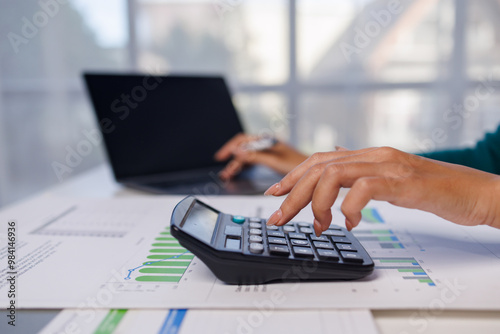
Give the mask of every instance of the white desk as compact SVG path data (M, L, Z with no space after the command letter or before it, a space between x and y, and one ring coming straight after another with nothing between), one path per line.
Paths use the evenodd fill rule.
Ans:
M381 333L451 333L455 334L476 332L477 333L500 333L500 312L491 312L445 311L438 314L432 314L425 317L419 317L419 321L415 322L415 315L419 310L409 310L407 311L374 311L373 314L378 327ZM148 193L125 188L115 182L108 166L101 166L53 188L38 196L73 197L98 198L123 197L156 196ZM427 310L420 310L422 313Z

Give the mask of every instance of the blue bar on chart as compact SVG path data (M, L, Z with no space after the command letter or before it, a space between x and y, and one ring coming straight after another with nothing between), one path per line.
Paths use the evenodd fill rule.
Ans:
M385 222L376 208L365 208L361 210L362 216L363 221L370 223L376 223L381 224Z

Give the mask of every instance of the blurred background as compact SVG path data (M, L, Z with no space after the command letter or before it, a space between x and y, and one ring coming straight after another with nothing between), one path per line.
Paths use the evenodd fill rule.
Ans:
M95 145L75 168L62 179L57 177L53 166L54 162L64 163L66 155L97 126L81 78L82 70L154 73L221 73L227 78L234 96L234 101L248 132L259 134L269 132L307 152L332 150L337 144L353 149L369 146L389 145L411 152L471 145L488 131L495 130L500 120L500 0L467 1L463 0L375 1L287 0L39 0L0 0L0 207L75 176L106 161L102 145Z

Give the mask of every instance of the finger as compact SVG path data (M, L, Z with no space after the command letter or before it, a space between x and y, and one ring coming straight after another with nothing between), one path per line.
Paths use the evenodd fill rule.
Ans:
M219 172L219 177L224 180L230 179L231 178L238 174L244 166L244 162L233 159L228 163L224 169Z
M335 146L336 151L348 151L348 149L344 147L340 146Z
M325 231L330 226L332 218L331 209L337 197L341 187L347 188L352 186L356 180L362 177L379 176L388 173L391 169L388 164L357 162L354 163L331 163L326 166L314 190L311 202L312 211L321 231Z
M288 169L287 161L283 159L280 155L273 151L256 151L242 150L238 150L234 158L247 164L259 164L264 165L277 171L281 173L285 173Z
M278 172L284 174L288 169L289 171L288 162L280 155L273 151L259 151L247 150L241 147L241 145L234 151L234 159L219 173L222 179L230 178L237 174L246 165L250 165L261 164L273 169Z
M279 210L280 214L280 219L275 222L275 225L283 225L290 221L294 217L311 201L313 192L326 164L321 164L315 166L307 171L290 192L290 193L281 205Z
M216 152L214 156L216 160L223 161L229 159L238 148L241 145L252 140L253 136L247 135L243 133L240 133L236 135L225 144Z
M398 197L401 190L401 182L394 178L377 176L375 177L363 177L356 180L350 190L347 194L341 206L341 210L346 219L346 227L350 230L358 225L362 218L361 211L368 203L371 199L376 200L392 201Z
M359 157L366 153L374 150L377 148L368 148L366 149L351 151L340 151L321 153L316 153L311 156L285 176L280 182L280 187L271 195L280 196L287 194L294 186L307 170L315 165L327 162L344 161L354 160L357 161L369 160L369 158Z

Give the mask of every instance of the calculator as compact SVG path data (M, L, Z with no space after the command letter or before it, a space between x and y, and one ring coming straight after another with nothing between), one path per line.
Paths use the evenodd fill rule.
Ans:
M205 263L218 279L229 284L258 284L274 282L331 280L350 280L362 278L373 272L374 264L369 255L352 233L342 227L333 225L319 236L315 235L312 224L303 222L292 222L282 226L266 226L266 219L227 214L215 209L192 196L188 196L176 205L172 214L170 229L173 236L178 239L179 243Z

